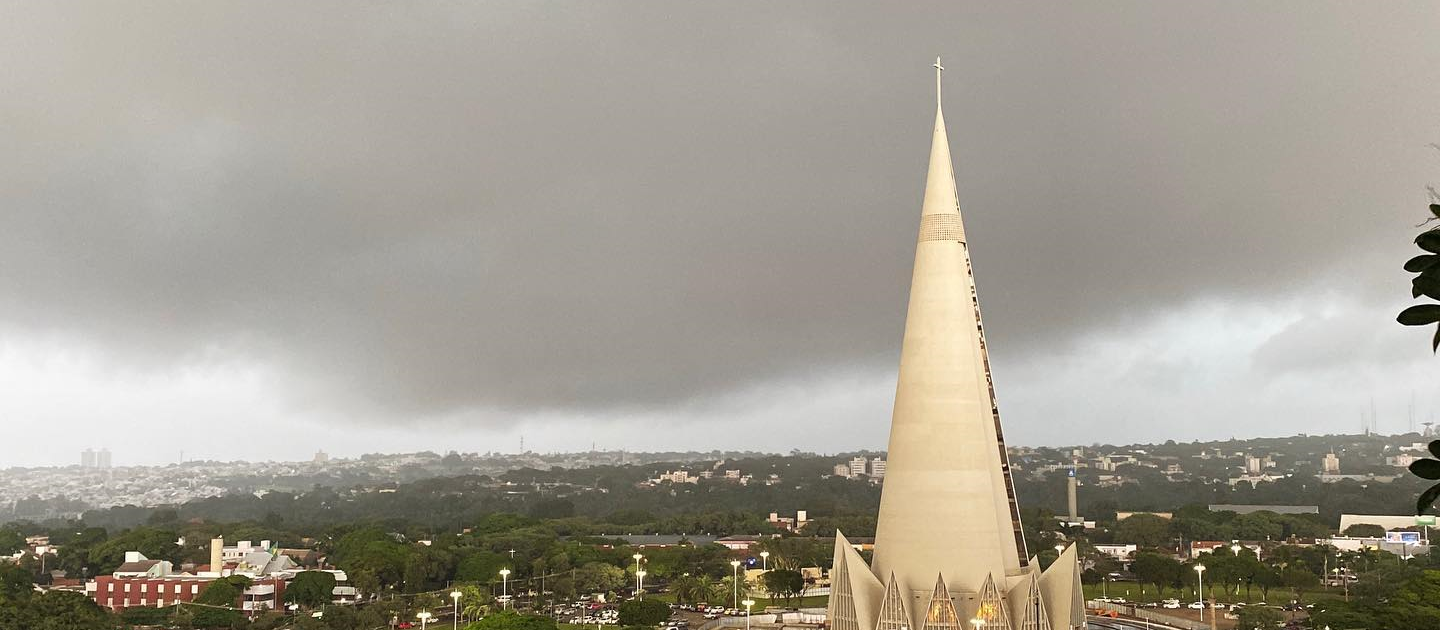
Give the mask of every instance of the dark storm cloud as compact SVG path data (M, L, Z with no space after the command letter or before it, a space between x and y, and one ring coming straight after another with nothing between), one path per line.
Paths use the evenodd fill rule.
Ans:
M0 134L10 149L0 155L0 320L17 331L74 335L124 361L164 367L224 354L279 367L295 402L327 409L380 409L399 417L489 408L581 410L652 409L783 379L808 379L855 367L889 369L897 354L934 102L928 59L945 55L949 127L983 297L999 366L1031 364L1101 329L1115 333L1199 298L1260 302L1315 285L1362 297L1405 291L1396 267L1436 169L1422 145L1440 138L1440 48L1434 44L1437 5L994 5L677 4L35 3L9 5L0 21ZM1348 317L1387 325L1379 309Z

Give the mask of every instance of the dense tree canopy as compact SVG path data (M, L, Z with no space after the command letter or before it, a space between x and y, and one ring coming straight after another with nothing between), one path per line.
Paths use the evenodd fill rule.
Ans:
M332 601L336 580L333 573L322 571L305 571L297 574L286 587L284 596L287 603L293 603L307 609L322 606Z
M653 626L667 620L670 615L670 607L664 602L653 599L632 599L621 602L618 608L619 615L618 619L619 625L630 626Z

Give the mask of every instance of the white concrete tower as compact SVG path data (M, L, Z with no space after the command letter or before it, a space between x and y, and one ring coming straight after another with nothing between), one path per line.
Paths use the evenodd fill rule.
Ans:
M1067 576L1042 580L1026 552L991 377L965 231L961 217L945 123L939 97L941 67L937 59L937 107L892 419L887 466L879 511L873 559L868 571L841 534L837 535L835 580L845 582L832 590L831 623L834 630L967 630L971 618L984 618L987 630L1046 630L1067 625L1044 610L1047 584L1065 584L1064 608L1072 603L1069 566L1076 562L1073 551L1045 573L1064 568Z

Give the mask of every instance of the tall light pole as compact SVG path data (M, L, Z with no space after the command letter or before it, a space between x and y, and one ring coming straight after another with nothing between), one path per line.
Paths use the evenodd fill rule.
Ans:
M423 611L417 614L417 618L421 620L422 624L422 630L425 630L429 620L433 615L428 611Z
M762 559L762 571L768 572L768 558L771 552L767 551L763 551L759 554Z
M643 555L637 552L632 557L635 561L635 568L637 582L636 591L636 598L640 599L643 586L643 572L641 568L641 562L643 558Z
M1197 592L1199 601L1203 604L1200 609L1200 621L1204 622L1204 605L1203 574L1206 569L1205 565L1201 564L1197 564L1194 568L1197 574L1198 584L1198 588Z
M1341 578L1341 583L1345 588L1345 601L1349 601L1349 571L1345 571L1345 557L1339 551L1335 551L1335 574Z
M449 593L453 601L452 629L458 629L458 620L460 612L459 602L463 594L460 590L456 590Z
M750 622L751 608L756 602L750 599L747 599L741 602L745 606L746 622L746 630L749 630L750 626Z
M731 560L732 572L732 581L733 601L732 608L739 609L738 588L739 584L738 577L738 569L741 563L737 560Z
M508 597L508 577L511 573L510 568L505 568L499 571L502 578L502 606L508 609L509 598Z

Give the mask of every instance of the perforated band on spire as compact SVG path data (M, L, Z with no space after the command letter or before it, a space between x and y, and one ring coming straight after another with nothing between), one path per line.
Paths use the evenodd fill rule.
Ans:
M920 223L918 241L923 242L946 240L950 241L965 242L963 223L959 214L945 213L923 215Z

